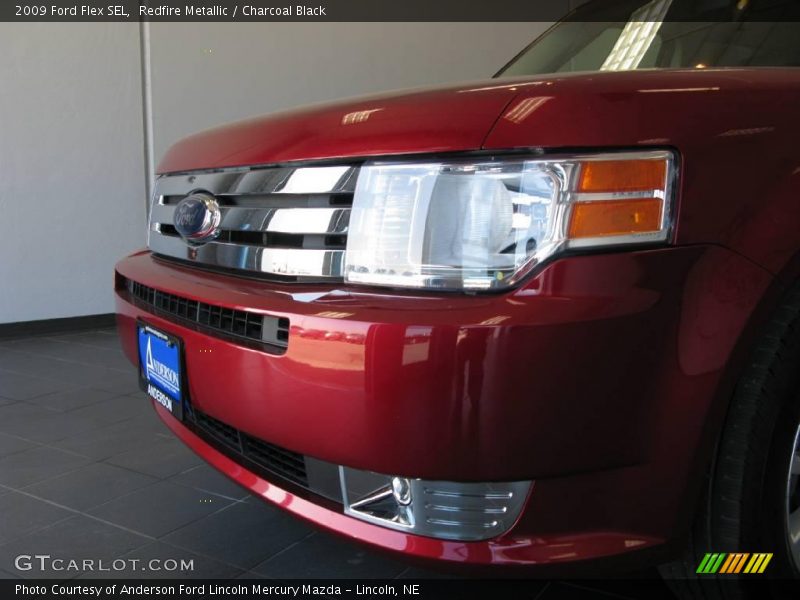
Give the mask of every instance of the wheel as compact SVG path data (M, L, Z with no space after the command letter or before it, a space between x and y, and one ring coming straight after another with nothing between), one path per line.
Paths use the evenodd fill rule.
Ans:
M793 442L793 450L787 474L785 503L786 511L786 533L795 569L800 571L800 424L795 431Z
M687 552L682 560L662 567L661 572L677 595L684 598L716 600L754 598L781 598L800 589L798 583L788 583L800 576L800 286L796 286L773 315L753 350L748 364L737 383L718 443L716 456L709 475L702 505L696 517ZM762 574L696 574L707 553L773 553Z

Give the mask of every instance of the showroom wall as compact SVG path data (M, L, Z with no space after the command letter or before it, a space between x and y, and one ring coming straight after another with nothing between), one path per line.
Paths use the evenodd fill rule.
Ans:
M0 81L4 82L0 102L0 213L4 218L0 247L0 324L113 312L111 276L115 259L144 244L147 189L152 169L169 144L187 134L232 120L308 103L391 89L488 77L549 24L541 23L261 23L127 24L120 23L70 24L0 24Z
M394 89L489 77L550 24L543 23L300 23L271 24L247 23L171 24L155 23L150 25L151 86L154 154L157 160L172 142L199 129L257 114L295 107L299 105Z
M0 28L0 209L3 221L0 233L0 323L112 312L111 287L114 258L142 244L145 189L139 39L139 25L120 23L89 24L25 23L1 23Z

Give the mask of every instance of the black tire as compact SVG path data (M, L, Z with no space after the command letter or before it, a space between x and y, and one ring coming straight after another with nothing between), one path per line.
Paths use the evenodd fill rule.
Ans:
M697 514L686 554L683 560L662 567L661 572L678 596L686 599L727 600L757 598L782 598L793 588L796 598L799 587L790 582L798 576L785 531L787 476L800 416L800 286L795 286L774 313L752 352L750 360L737 384L718 443L715 460L710 472L702 504ZM772 552L774 556L764 575L696 575L696 569L707 552Z

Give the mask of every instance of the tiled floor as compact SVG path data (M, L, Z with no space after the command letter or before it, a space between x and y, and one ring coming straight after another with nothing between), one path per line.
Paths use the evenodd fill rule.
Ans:
M17 571L14 558L22 554L43 554L71 559L103 559L108 565L115 558L194 559L194 571L178 573L182 577L221 578L253 577L308 578L355 578L434 577L437 573L423 571L317 531L252 496L205 465L164 427L137 386L135 371L122 355L113 329L50 336L0 340L0 577L88 577L91 572ZM159 573L126 570L112 575L157 577Z

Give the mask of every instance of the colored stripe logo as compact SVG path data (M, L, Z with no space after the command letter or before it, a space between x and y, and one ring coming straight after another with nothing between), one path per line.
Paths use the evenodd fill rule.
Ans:
M696 574L757 574L764 573L767 566L773 557L773 553L707 553L704 557L697 569Z

